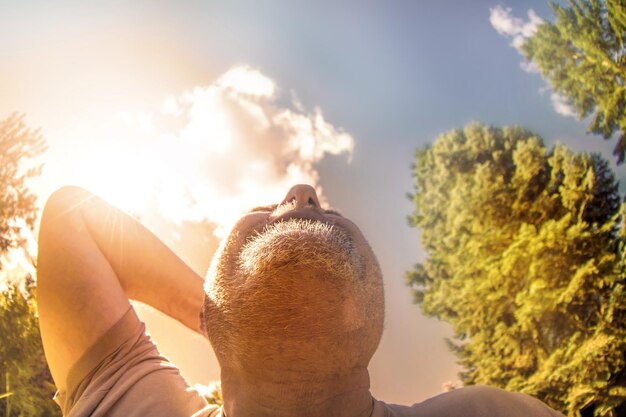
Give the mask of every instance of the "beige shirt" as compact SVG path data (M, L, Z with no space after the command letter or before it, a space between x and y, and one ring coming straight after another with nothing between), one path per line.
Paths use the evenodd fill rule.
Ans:
M220 409L215 406L209 406L204 400L184 379L177 368L165 357L160 354L150 337L145 331L145 326L138 318L132 307L128 312L90 348L69 371L66 392L57 392L54 399L60 406L64 416L77 417L81 416L160 417L188 417L194 415L205 417L220 417Z
M409 406L387 404L381 401L375 401L372 417L563 417L563 415L551 409L540 401L527 395L518 393L511 393L500 389L484 386L472 386L459 389L433 397L423 402Z
M102 338L84 354L69 372L66 392L57 392L55 399L65 416L171 417L225 417L219 407L208 405L204 400L184 379L177 368L158 352L157 348L145 331L145 326L138 318L132 307ZM374 400L372 417L563 417L539 401L526 395L510 393L494 388L479 386L460 389L434 397L421 403L410 406L393 405Z

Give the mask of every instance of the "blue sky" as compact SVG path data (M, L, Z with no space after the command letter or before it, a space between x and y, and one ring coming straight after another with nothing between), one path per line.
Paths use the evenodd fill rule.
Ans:
M121 105L153 111L164 98L213 83L221 74L238 65L248 65L273 80L279 88L274 106L293 107L294 94L306 109L320 108L326 121L350 134L355 139L352 157L327 155L314 163L327 199L359 224L377 252L385 275L388 311L385 337L371 367L373 394L390 402L411 403L439 393L444 382L457 380L454 358L446 349L443 337L450 335L448 325L422 317L403 282L403 273L426 255L420 249L418 232L405 224L412 207L404 195L412 190L410 166L415 149L433 141L439 134L475 121L498 125L520 124L540 134L549 145L559 141L578 150L601 152L613 162L610 152L614 144L585 133L585 123L555 113L541 76L520 69L521 55L490 25L490 9L498 5L512 8L511 14L526 20L529 8L545 19L553 19L546 1L318 1L313 2L293 1L112 1L104 3L24 1L17 3L0 0L0 118L14 111L25 112L29 124L41 127L50 147L43 176L35 185L43 198L57 187L83 174L71 163L73 150L83 147L97 150L101 143L84 135L80 144L65 142L69 133L92 132L97 123L106 124L111 110ZM166 333L154 324L153 335L175 359L187 366L192 382L204 382L185 352L178 352ZM210 379L217 376L213 358L196 367ZM193 265L200 270L206 266L206 255Z

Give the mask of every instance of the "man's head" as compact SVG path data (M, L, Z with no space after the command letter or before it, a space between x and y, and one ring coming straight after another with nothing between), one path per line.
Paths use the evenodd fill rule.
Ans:
M352 222L333 211L322 209L313 188L307 185L293 186L281 204L254 209L239 220L214 258L205 285L206 296L203 314L207 333L222 367L237 373L251 373L262 376L266 372L274 373L284 369L317 375L342 375L366 367L378 344L382 332L384 303L381 273L373 252L359 230Z

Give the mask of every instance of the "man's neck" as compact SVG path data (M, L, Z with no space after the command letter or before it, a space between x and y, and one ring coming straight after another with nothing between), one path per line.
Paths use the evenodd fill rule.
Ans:
M373 400L369 390L369 375L366 369L362 368L348 375L319 377L319 375L302 373L287 375L277 373L263 376L237 373L222 368L222 390L226 417L317 417L321 415L331 417L368 417L372 414Z

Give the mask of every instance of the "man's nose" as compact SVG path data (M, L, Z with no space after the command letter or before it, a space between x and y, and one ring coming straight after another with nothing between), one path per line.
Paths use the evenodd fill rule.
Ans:
M296 208L300 208L308 206L311 206L319 208L320 204L315 190L312 186L305 184L299 184L292 187L287 194L285 198L281 203L282 204L290 202L295 202Z

